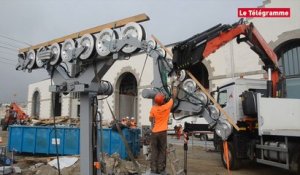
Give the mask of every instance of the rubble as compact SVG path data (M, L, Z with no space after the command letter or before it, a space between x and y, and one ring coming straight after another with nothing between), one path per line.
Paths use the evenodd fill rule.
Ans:
M61 157L59 158L60 168L61 170L67 167L69 167L73 165L77 162L78 158L76 157ZM55 159L47 163L51 166L56 167L54 168L58 169L57 160L59 159Z
M72 118L65 116L59 116L55 118L55 123L58 125L75 126L79 127L80 121L80 119L78 118ZM54 125L54 121L53 118L48 118L50 119L43 119L37 120L35 119L31 119L30 125L39 126L45 126Z
M57 116L56 118L55 116L55 121L56 125L66 126L70 126L79 127L80 123L80 118L72 118L68 116ZM50 126L54 125L54 122L53 117L51 118L43 119L27 118L29 119L25 121L23 125L34 126ZM102 122L102 126L105 127L109 127L110 125L110 121L106 120L103 120Z
M105 156L104 158L106 167L106 173L109 174L116 174L114 175L123 174L136 174L138 173L138 169L137 168L132 161L129 161L120 159L120 155L117 153L115 153L110 156L106 155ZM142 173L146 172L146 170L147 166L143 164L139 163L138 163L141 174Z
M22 173L21 168L17 166L13 166L13 172L17 174L18 174Z
M12 173L12 167L10 166L1 166L0 169L0 175L4 175Z
M35 170L37 168L42 167L40 166L44 165L44 163L38 163L29 167L30 170Z

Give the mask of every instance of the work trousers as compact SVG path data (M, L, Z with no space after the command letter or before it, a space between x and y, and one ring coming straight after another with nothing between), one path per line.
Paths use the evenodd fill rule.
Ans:
M151 171L156 173L160 173L164 171L166 167L166 158L167 140L167 131L163 131L161 132L154 133L152 132L151 136Z

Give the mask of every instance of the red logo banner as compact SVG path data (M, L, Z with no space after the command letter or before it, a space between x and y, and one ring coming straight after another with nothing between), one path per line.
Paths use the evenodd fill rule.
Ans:
M291 13L290 8L238 8L237 14L238 12L238 17L245 18L287 18L291 16Z

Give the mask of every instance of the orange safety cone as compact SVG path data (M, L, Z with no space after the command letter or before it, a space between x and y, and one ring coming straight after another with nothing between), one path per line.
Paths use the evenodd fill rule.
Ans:
M101 166L100 162L94 162L94 166L96 169L100 169L101 167Z

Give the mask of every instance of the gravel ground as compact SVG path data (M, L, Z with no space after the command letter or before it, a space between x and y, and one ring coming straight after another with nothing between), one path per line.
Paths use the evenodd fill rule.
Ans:
M188 175L223 175L228 174L227 170L223 167L220 156L220 152L210 151L213 150L213 146L212 142L208 141L207 142L201 141L200 142L198 138L194 138L189 141L188 158L187 167ZM22 169L23 175L39 174L42 175L57 175L57 170L46 164L34 169L35 170L30 170L29 167L37 163L42 162L46 163L50 158L46 157L27 155L20 155L16 156L17 163L14 165L19 167ZM271 167L266 165L262 165L251 162L244 162L240 170L231 171L230 173L233 175L286 175L291 174L287 171L282 169ZM183 167L183 159L184 155L183 144L183 140L178 140L172 136L169 136L168 143L172 143L176 149L176 154L180 161L179 166ZM79 161L74 165L61 171L63 175L79 175ZM0 131L0 135L2 138L2 143L0 143L0 146L4 146L7 145L7 132L3 131ZM138 159L138 161L149 167L149 162L144 159L143 154ZM170 164L168 161L167 172L171 172L170 169ZM29 161L24 159L29 159Z
M192 140L189 141L189 145L187 157L188 157L187 169L188 175L227 175L228 173L226 169L223 166L221 159L220 153L213 151L213 143L209 141L205 143L204 141L199 141L199 139L193 138L193 142ZM244 161L242 165L241 169L229 172L233 175L288 175L291 173L287 171L279 168L258 164L254 162L248 162ZM183 140L177 140L170 136L168 142L176 145L176 153L180 159L181 167L183 167L183 157L184 153L183 146Z

